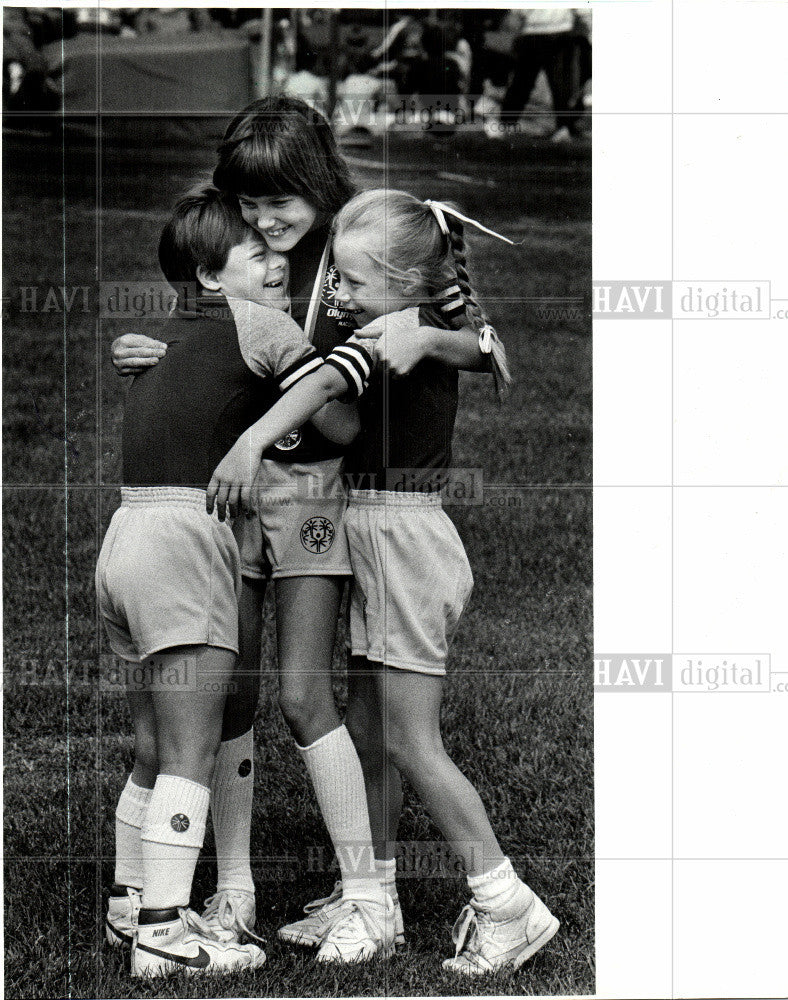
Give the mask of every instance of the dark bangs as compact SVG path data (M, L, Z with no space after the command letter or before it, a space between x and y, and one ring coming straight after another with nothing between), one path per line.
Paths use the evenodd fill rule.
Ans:
M347 165L339 153L328 122L320 113L297 98L279 97L255 101L232 122L219 149L219 161L213 175L214 185L236 195L259 197L296 195L303 198L323 214L333 216L355 192Z

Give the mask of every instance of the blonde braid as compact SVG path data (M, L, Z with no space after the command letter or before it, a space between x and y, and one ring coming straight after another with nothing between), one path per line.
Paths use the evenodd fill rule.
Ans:
M472 288L467 269L467 258L462 221L448 214L446 220L449 231L448 239L457 278L457 283L465 303L467 316L475 330L480 333L485 328L491 332L491 365L496 390L499 398L503 398L512 382L512 377L508 365L505 347L478 301Z

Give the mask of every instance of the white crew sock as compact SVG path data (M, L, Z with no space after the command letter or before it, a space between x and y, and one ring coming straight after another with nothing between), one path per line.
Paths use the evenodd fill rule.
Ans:
M204 837L210 797L209 788L185 778L160 773L157 778L145 818L141 836L144 878L142 906L147 909L159 909L188 906L195 868Z
M118 801L115 816L115 872L114 879L116 884L141 889L143 884L143 875L141 837L141 830L153 790L136 785L130 775Z
M211 787L210 809L213 823L218 868L217 891L236 889L254 893L254 885L250 864L250 837L254 779L254 752L253 729L246 733L221 743L218 752Z
M385 903L386 894L375 866L363 773L356 749L346 727L342 724L307 747L298 747L312 781L320 809L334 847L340 867L344 897L381 903Z
M508 858L505 859L489 871L478 876L468 876L467 881L475 899L485 911L501 919L516 915L529 905L533 894L529 887L519 879Z
M395 902L398 898L398 893L396 883L396 859L375 859L375 867L377 872L385 889Z

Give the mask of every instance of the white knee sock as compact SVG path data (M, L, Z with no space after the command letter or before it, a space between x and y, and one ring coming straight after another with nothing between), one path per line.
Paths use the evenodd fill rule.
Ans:
M161 773L157 778L146 814L141 836L144 878L142 905L148 909L188 906L195 868L204 837L209 804L210 792L207 787L187 779Z
M468 876L467 881L475 899L484 910L500 918L514 916L528 906L533 894L529 887L518 877L509 859L506 858L489 871L478 876Z
M375 867L363 773L356 749L345 726L341 725L305 748L298 747L312 781L320 809L334 847L340 867L344 897L383 903L385 899L385 891Z
M383 860L375 859L375 866L383 885L385 889L394 901L398 900L398 895L396 883L396 859L387 859Z
M254 754L253 729L246 733L221 743L218 751L212 783L210 808L216 844L218 874L217 890L238 889L253 893L254 887L250 864L250 838L254 777Z
M136 785L130 775L118 801L115 816L115 870L114 879L116 884L141 889L143 884L142 850L141 845L141 830L147 809L153 790Z

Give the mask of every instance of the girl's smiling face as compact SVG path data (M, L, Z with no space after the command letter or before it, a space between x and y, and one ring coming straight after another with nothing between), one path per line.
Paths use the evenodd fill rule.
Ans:
M305 199L296 195L281 195L254 197L240 193L238 200L244 221L262 235L267 245L276 252L285 253L293 249L303 236L315 226L318 218L318 211Z
M370 256L370 251L377 254L377 238L368 230L357 231L347 230L335 238L333 245L334 259L340 275L340 281L336 297L346 308L357 313L359 325L362 326L383 315L401 310L416 303L416 289L405 288L403 282L386 274L385 268Z

